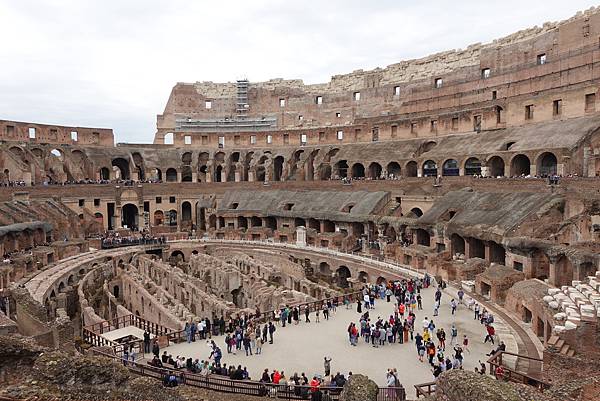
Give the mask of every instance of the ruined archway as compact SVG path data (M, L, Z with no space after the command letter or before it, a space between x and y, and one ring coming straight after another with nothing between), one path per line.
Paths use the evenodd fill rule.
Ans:
M504 161L501 157L497 156L492 156L486 163L488 171L488 175L492 177L501 177L505 176L505 165Z
M437 177L438 173L438 169L436 161L428 160L423 163L422 172L423 170L423 176L426 177Z
M352 178L364 178L365 176L365 169L363 164L359 163L354 163L351 170L352 176Z
M129 180L130 178L130 172L129 165L128 161L123 158L114 158L111 163L113 167L117 167L119 169L120 173L120 178L123 180Z
M369 178L374 180L379 179L381 178L382 172L382 166L378 163L374 162L369 165L368 169L369 173Z
M388 176L390 178L397 178L401 176L401 167L399 163L397 162L389 162L386 168Z
M139 228L139 214L138 207L133 204L129 203L124 205L123 206L121 212L122 216L121 223L122 223L122 227L131 229L135 229Z
M458 176L459 174L459 168L458 161L455 159L448 159L443 163L442 170L442 175L445 176Z
M525 154L519 154L512 158L511 165L511 176L515 177L516 176L526 176L530 174L530 167L531 165L530 160Z
M545 152L540 155L537 160L537 175L544 177L555 175L557 174L557 158L553 153L549 152Z
M474 157L470 157L472 158L468 158L465 162L464 169L464 175L468 176L477 175L481 175L481 161Z
M175 168L168 168L166 171L166 182L177 182L177 172Z
M335 281L338 286L342 288L348 288L349 284L347 279L351 277L350 269L346 266L342 265L336 270L336 274Z
M411 161L407 163L405 169L405 173L407 177L417 177L418 173L418 166L416 162L417 161Z

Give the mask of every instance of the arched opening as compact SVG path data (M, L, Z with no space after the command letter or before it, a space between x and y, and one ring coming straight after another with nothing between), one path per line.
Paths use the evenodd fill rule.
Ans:
M486 164L488 169L488 175L492 177L501 177L505 176L505 165L504 161L501 157L497 156L493 156L488 160Z
M438 173L437 163L436 162L431 160L428 160L423 163L423 175L424 177L428 177L432 176L433 177L437 177Z
M411 161L406 164L405 173L407 177L417 177L418 173L418 166L416 162L417 161Z
M122 223L122 227L132 229L137 229L139 226L139 221L138 208L135 204L128 203L122 207L122 217L121 221Z
M283 168L284 160L283 156L276 156L273 162L273 180L276 181L280 181L286 177L282 177Z
M174 143L174 134L171 132L167 133L166 133L163 138L163 143L167 145L173 145Z
M541 280L545 280L549 277L550 269L550 261L547 255L541 250L537 248L533 250L531 258L532 258L532 267L531 278L537 278Z
M369 178L374 180L382 178L381 176L382 172L382 166L378 163L374 162L369 165Z
M248 221L246 217L242 216L238 216L237 219L238 230L239 229L247 229L248 227Z
M199 156L198 157L198 174L197 178L198 182L206 182L207 165L209 158L209 153L207 152L200 152Z
M505 265L506 254L505 249L503 246L493 241L490 241L489 248L490 246L490 262Z
M557 174L557 158L553 153L549 152L545 152L538 157L537 166L537 175L544 177L552 176Z
M342 288L348 288L349 284L348 285L348 280L351 276L351 274L349 268L343 265L336 270L336 279L335 281L338 286Z
M313 218L309 218L308 223L308 228L316 230L318 232L320 232L320 224L318 220Z
M330 265L326 262L321 262L319 265L319 272L321 276L327 277L331 277L331 269Z
M337 177L342 178L346 178L348 174L348 170L349 168L348 164L346 160L341 160L337 162L336 162L334 166L334 172Z
M464 255L465 251L465 242L463 238L457 234L452 234L450 240L451 238L451 254L454 255L460 254Z
M191 166L187 165L186 165L182 167L182 182L192 182L192 170Z
M275 217L269 216L265 218L265 226L273 230L277 230L277 221Z
M182 159L182 165L191 165L192 161L192 153L190 152L185 152L182 156L181 161Z
M516 176L526 176L530 174L530 160L526 155L520 154L514 157L511 162L511 176L515 177Z
M225 220L223 216L219 216L217 217L218 225L219 227L224 228L225 228Z
M391 178L397 178L401 176L401 167L399 163L395 162L391 162L386 166L388 177Z
M569 285L571 285L573 280L573 266L570 260L563 254L558 260L555 265L556 269L556 277L554 285L558 287Z
M103 221L103 214L99 212L96 212L94 215L95 219L102 227L104 226Z
M363 271L359 271L358 276L358 281L362 283L368 283L369 281L369 276L367 272Z
M387 284L387 279L385 277L381 276L379 276L376 281L377 286L378 285L382 285L383 283L383 285Z
M331 233L335 232L335 223L329 220L323 220L322 224L324 233Z
M166 171L166 182L177 182L177 172L175 168L168 168Z
M231 291L232 301L238 308L242 308L244 307L243 300L243 293L240 288L238 288Z
M114 285L113 290L113 296L116 298L120 297L119 296L120 290L119 292L119 287L118 285Z
M65 286L64 282L61 281L59 284L58 289L59 292L62 292L64 290Z
M215 167L214 182L223 182L223 166L221 165L219 165Z
M100 180L104 180L106 181L110 180L110 172L109 168L105 167L101 167L99 171L99 176Z
M477 175L481 175L481 164L480 160L474 157L470 157L472 158L468 158L465 162L464 170L464 174L467 176Z
M159 210L158 210L154 212L154 226L162 226L164 222L164 215L163 211Z
M250 219L251 227L262 227L262 222L261 218L260 218L256 216L252 216Z
M429 232L423 229L417 229L415 233L416 237L416 243L419 245L425 246L429 247L431 245Z
M301 226L306 227L306 223L305 219L301 218L296 218L294 219L295 227L299 227Z
M185 261L185 257L182 251L178 250L172 252L170 258L171 263L173 263L175 264L179 262L183 262Z
M423 215L423 211L420 208L416 207L411 209L409 214L407 217L416 217L418 218L422 216ZM412 216L411 215L412 213Z
M172 209L167 212L168 213L167 218L169 227L170 226L177 226L177 220L178 214L176 210Z
M64 158L63 154L60 150L56 149L52 149L50 152L50 154L62 161L64 160ZM17 148L17 149L21 150L18 148Z
M459 174L459 170L458 161L455 159L448 159L443 163L442 170L442 175L445 176L458 176Z
M192 219L192 210L190 202L186 201L181 204L181 219L183 224L183 222L187 223L191 223Z
M485 246L484 242L476 238L470 238L468 239L469 243L469 253L468 258L478 258L485 259Z
M356 237L359 237L365 233L365 228L363 223L359 222L353 222L352 225L352 235Z
M352 178L364 178L365 176L365 170L364 166L360 163L354 163L351 170L352 174Z
M112 160L112 165L113 167L117 167L119 171L120 179L125 180L129 180L130 178L130 172L129 165L128 161L123 158L117 158Z

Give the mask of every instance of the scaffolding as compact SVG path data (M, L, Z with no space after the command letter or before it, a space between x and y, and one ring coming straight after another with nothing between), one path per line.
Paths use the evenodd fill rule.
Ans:
M237 101L236 110L238 118L242 119L246 118L249 107L248 100L248 92L249 82L246 78L241 80L237 80Z

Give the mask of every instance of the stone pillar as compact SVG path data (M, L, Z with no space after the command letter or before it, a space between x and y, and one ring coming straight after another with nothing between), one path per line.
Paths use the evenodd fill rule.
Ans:
M566 175L565 170L565 164L563 163L558 163L557 166L557 172L556 170L557 175L561 175L562 176Z
M417 170L417 177L423 177L423 172L422 167L418 167Z
M324 221L322 220L319 221L320 224L319 233L323 233L324 231Z
M296 245L301 246L306 246L306 229L304 226L300 226L296 228Z
M537 165L535 163L531 163L530 166L530 174L531 176L535 176L537 173Z
M114 229L119 229L124 227L122 227L121 214L121 206L117 206L115 203L114 219L114 223L113 225Z
M240 171L236 169L235 173L234 174L234 178L235 182L241 182L241 173Z
M255 180L255 172L251 170L249 170L248 173L248 182L254 182Z
M483 166L482 164L481 169L481 173L482 177L488 177L489 175L489 168L487 166Z
M182 175L181 171L177 171L177 181L178 183L182 182Z
M198 175L197 171L193 171L192 174L192 182L197 182L198 176Z
M555 263L559 260L558 259L554 257L549 257L549 276L548 280L549 284L554 285L552 286L557 286L558 276L558 267Z
M488 241L484 241L484 245L485 259L487 263L491 263L491 247L489 242Z
M216 228L217 230L221 228L220 225L220 221L219 216L216 216Z

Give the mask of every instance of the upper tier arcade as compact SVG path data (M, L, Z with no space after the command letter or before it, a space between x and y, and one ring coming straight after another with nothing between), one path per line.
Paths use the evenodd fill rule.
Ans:
M172 135L174 145L221 148L239 145L250 147L380 141L429 137L458 133L477 132L584 116L596 111L595 104L599 70L596 66L599 54L600 12L593 8L570 19L524 30L486 44L474 44L463 50L453 50L368 71L359 70L348 74L333 76L329 83L306 85L300 80L273 79L265 82L251 82L244 80L231 83L198 82L194 83L177 83L172 90L163 114L157 116L156 144L170 143Z

